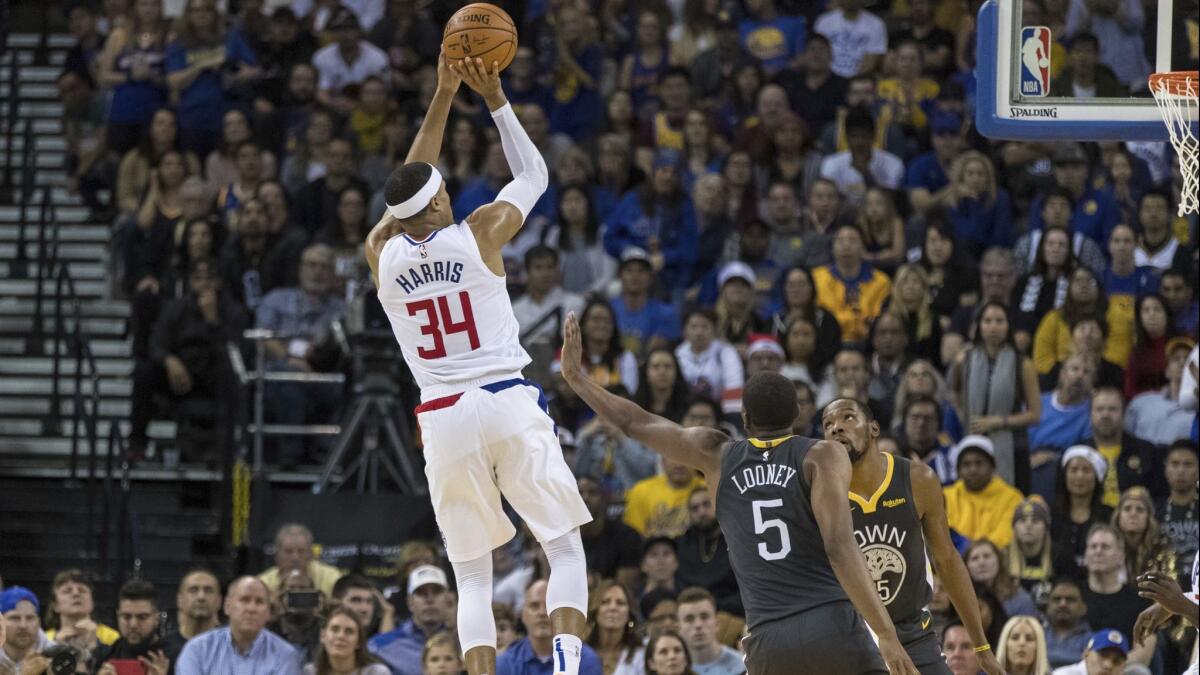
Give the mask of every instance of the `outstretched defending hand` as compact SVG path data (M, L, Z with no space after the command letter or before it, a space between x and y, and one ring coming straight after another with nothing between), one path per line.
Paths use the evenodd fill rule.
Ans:
M486 67L481 58L467 58L456 62L452 62L450 66L466 85L482 96L490 109L494 110L502 106L507 102L503 94L499 72L498 62L493 61L490 67Z
M582 349L579 323L574 312L569 312L564 324L563 333L564 340L560 357L561 373L569 385L578 380L582 375Z

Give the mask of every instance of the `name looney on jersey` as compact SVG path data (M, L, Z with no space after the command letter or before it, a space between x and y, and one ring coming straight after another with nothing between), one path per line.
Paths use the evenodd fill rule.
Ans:
M772 485L785 488L791 480L798 472L789 466L768 464L757 464L743 469L739 472L732 473L730 479L741 495L751 488Z
M411 293L423 284L435 282L442 282L459 283L464 267L463 263L459 262L449 263L440 261L429 263L423 263L397 276L395 280L406 293Z

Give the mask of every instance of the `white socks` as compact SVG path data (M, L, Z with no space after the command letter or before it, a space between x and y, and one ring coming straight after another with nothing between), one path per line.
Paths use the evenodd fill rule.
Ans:
M578 675L580 666L582 643L579 637L569 634L560 634L555 636L553 644L553 675Z

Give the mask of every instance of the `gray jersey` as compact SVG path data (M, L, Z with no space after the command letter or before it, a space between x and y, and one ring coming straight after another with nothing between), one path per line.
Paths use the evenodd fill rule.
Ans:
M803 461L816 439L791 436L767 441L752 439L731 444L723 456L717 503L718 520L728 544L731 564L737 578L745 609L748 628L802 613L823 604L848 600L832 570L811 505L811 487L804 478Z

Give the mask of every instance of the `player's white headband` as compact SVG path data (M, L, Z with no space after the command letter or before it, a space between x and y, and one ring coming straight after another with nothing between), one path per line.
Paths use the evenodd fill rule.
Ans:
M425 208L440 189L442 176L436 167L430 165L431 174L426 184L412 196L398 205L387 205L388 212L397 219L403 220L414 216Z

